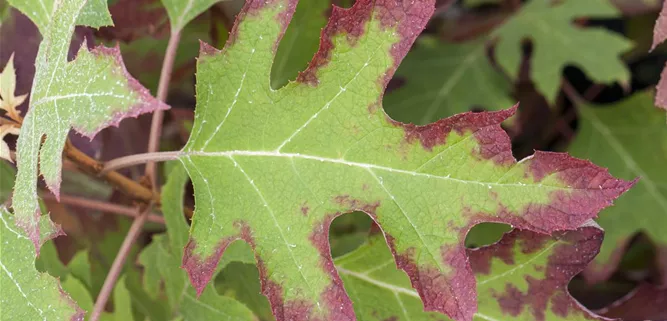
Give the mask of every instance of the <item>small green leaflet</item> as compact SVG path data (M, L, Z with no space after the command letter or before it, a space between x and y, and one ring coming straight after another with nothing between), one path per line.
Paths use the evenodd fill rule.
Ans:
M26 230L39 253L40 234L38 222L41 214L37 204L37 185L38 173L42 175L49 189L58 197L61 183L62 151L71 127L81 134L91 138L100 130L111 125L117 125L122 119L169 107L150 96L149 92L126 72L118 48L97 47L90 52L85 46L81 47L74 62L67 62L67 53L76 22L82 19L93 26L108 24L108 12L104 1L90 1L87 5L104 6L104 15L86 16L86 0L75 0L43 2L52 6L51 15L39 15L35 8L41 8L41 1L10 0L11 4L33 18L44 38L40 46L36 60L36 71L30 101L30 108L24 120L19 137L17 155L18 170L13 203L17 224Z
M255 253L263 290L277 320L355 320L354 310L331 259L328 237L331 220L344 213L363 210L380 225L400 268L405 269L427 310L444 313L456 320L470 321L477 309L475 281L464 247L465 234L473 225L486 221L508 223L518 227L541 232L576 228L594 216L634 183L612 178L606 170L564 154L540 152L518 163L512 156L509 138L499 125L514 113L516 108L495 112L461 114L424 126L399 123L389 118L382 109L382 94L393 73L434 11L434 1L386 0L358 0L350 10L335 7L320 39L320 47L306 70L296 80L277 90L270 88L270 76L276 48L296 7L297 0L248 1L242 10L226 47L221 52L203 43L197 67L197 101L195 121L190 139L179 156L194 184L196 209L182 263L199 294L207 287L227 246L240 238L250 244Z
M22 230L16 229L14 216L9 213L6 208L0 206L0 288L3 292L0 296L0 314L3 320L25 321L44 320L68 320L83 320L83 312L60 286L57 279L45 273L38 272L35 268L34 246L31 241ZM58 227L54 226L46 216L40 220L41 230L41 240L47 240L62 234Z
M184 247L187 241L188 227L184 214L182 202L187 176L183 167L178 164L171 171L167 182L162 191L162 206L167 227L167 233L155 236L149 246L144 249L140 255L140 262L145 267L144 286L151 297L158 297L160 282L164 283L165 292L171 309L170 317L180 316L185 320L232 320L236 321L249 320L254 320L253 313L246 307L234 299L219 295L211 285L197 298L197 293L189 285L186 272L179 267Z
M578 18L610 18L618 16L618 10L607 0L567 0L561 1L529 0L514 17L510 18L505 24L495 31L495 35L499 38L495 51L497 61L514 79L518 78L522 57L522 44L525 39L531 39L533 46L530 64L531 68L531 77L537 88L552 104L555 100L560 87L562 70L569 64L583 69L595 83L608 83L616 81L623 83L629 83L629 71L619 56L632 47L632 43L623 37L600 28L583 28L575 25L574 20Z
M636 187L617 201L615 206L603 211L597 221L606 231L604 242L601 251L589 268L586 275L593 281L601 281L611 276L635 233L643 232L656 243L658 249L657 253L667 253L667 235L663 232L667 222L667 171L664 170L667 157L667 126L665 126L664 113L654 107L652 99L653 92L644 91L613 105L605 106L578 105L578 109L580 117L579 130L569 149L573 155L588 159L609 168L612 173L622 178L641 177ZM660 256L659 261L666 259ZM663 278L667 279L663 271Z
M170 20L172 33L179 32L194 18L209 8L214 4L224 0L160 0L166 9Z
M397 76L405 82L400 88L392 91L383 102L387 113L396 119L421 125L429 123L445 117L470 110L474 107L480 107L489 110L497 110L507 108L515 104L510 98L510 85L490 63L485 45L486 39L477 40L462 44L440 43L435 37L425 36L418 39L416 46L407 56L397 71Z
M505 235L498 243L478 249L467 249L472 268L476 275L479 307L474 319L479 321L500 320L520 320L533 321L556 320L604 320L584 308L569 295L567 288L568 282L590 262L599 250L604 232L592 222L573 231L556 233L552 236L517 229ZM349 254L336 260L336 266L352 299L359 319L366 320L423 321L430 320L449 320L436 314L423 312L418 294L410 288L409 279L395 267L393 257L383 242L381 234L370 237L368 244Z

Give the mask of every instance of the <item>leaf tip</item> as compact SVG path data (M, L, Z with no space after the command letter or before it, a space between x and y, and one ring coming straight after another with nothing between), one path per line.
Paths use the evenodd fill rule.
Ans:
M216 48L204 41L200 40L199 41L199 47L200 45L199 52L199 57L212 56L218 54L223 51Z
M97 57L107 57L113 60L113 67L127 82L127 86L130 91L136 95L134 103L126 110L118 111L114 112L108 120L100 124L94 130L85 130L79 127L74 126L77 131L83 135L91 139L104 128L112 126L117 127L123 119L136 117L142 114L153 112L159 110L166 110L170 108L167 104L153 97L149 91L136 79L130 75L124 64L120 51L119 42L113 47L108 47L101 45L92 49L90 53Z

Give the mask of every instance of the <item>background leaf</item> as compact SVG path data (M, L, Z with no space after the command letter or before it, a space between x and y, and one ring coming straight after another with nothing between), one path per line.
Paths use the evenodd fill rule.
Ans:
M578 18L608 18L618 16L618 11L606 0L589 0L585 1L567 0L558 2L538 0L529 0L519 11L494 33L499 37L495 52L497 61L514 79L518 78L522 56L522 42L529 38L533 44L530 64L531 68L530 76L538 89L550 103L554 103L560 85L562 72L567 65L573 65L583 69L592 80L602 83L619 82L626 85L629 81L629 71L619 57L632 47L632 43L621 36L596 27L583 28L575 25L574 20Z
M167 109L166 105L156 100L125 71L118 49L99 47L90 52L82 46L75 60L67 63L67 53L77 17L84 11L85 0L58 2L59 6L54 8L47 28L42 20L36 21L44 37L36 61L36 70L30 102L31 107L24 120L19 137L17 155L18 171L13 203L17 224L27 231L39 252L39 232L37 223L40 213L37 204L36 188L38 173L42 175L49 189L58 197L60 189L62 161L62 152L70 127L74 127L78 132L91 138L101 129L111 125L116 125L124 118L160 109ZM25 8L21 0L12 0L11 3L23 11L33 9ZM42 146L43 135L47 137Z
M475 280L465 254L464 239L469 228L482 221L503 222L542 232L577 228L633 184L613 178L603 169L560 153L539 153L518 163L511 155L510 140L499 124L514 113L514 109L498 112L462 114L421 127L394 122L383 112L380 103L385 86L399 63L432 14L434 2L358 1L349 10L335 8L322 34L320 48L308 67L295 82L274 91L268 82L275 48L294 9L295 1L277 0L262 4L248 2L240 14L227 46L221 51L202 44L197 71L197 108L192 135L179 156L194 183L196 210L182 264L200 294L217 272L217 264L228 245L240 238L251 245L255 253L263 290L277 320L354 319L353 307L331 262L328 234L331 220L345 212L364 211L380 225L401 268L407 271L427 310L445 313L457 320L470 320L476 310ZM458 297L458 302L441 298Z
M633 236L640 231L645 233L661 249L667 248L667 240L663 228L667 225L667 184L667 174L664 170L664 161L667 156L667 127L662 113L652 105L652 92L644 91L618 103L600 106L590 105L582 105L578 108L580 115L580 130L568 150L575 156L585 158L609 168L610 172L622 178L641 177L636 187L617 201L615 206L603 211L597 221L606 231L601 251L587 272L588 279L598 282L608 278L614 271Z
M223 0L161 0L167 11L171 25L172 33L179 31L193 19L214 4Z
M384 105L389 115L402 121L423 125L454 114L468 111L475 107L490 110L497 110L511 107L514 103L509 95L510 85L491 64L488 58L484 39L459 44L447 43L439 43L435 38L424 36L417 41L416 48L411 51L398 69L396 76L405 82L400 88L391 92L384 101Z

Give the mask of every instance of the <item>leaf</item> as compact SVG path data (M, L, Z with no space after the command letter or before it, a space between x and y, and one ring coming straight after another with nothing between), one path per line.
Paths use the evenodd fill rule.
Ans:
M272 71L271 83L273 88L279 88L283 86L290 80L295 79L299 71L303 70L308 64L312 55L317 49L319 41L320 31L326 24L328 13L332 5L330 0L302 0L298 2L292 22L288 27L276 53Z
M653 51L660 43L664 42L667 38L667 4L663 2L663 6L660 14L656 22L654 29L653 41L651 51ZM667 110L667 62L661 74L660 80L656 88L655 105L659 107Z
M53 241L45 242L41 248L40 255L36 260L35 265L36 269L41 272L47 272L52 276L61 279L65 278L69 272L67 268L62 262L59 257L56 246Z
M474 320L604 320L584 308L568 294L567 285L572 277L581 271L596 254L601 244L603 233L597 226L587 225L570 232L557 232L552 236L516 229L505 235L498 243L478 249L467 249L471 264L476 277L479 307ZM379 234L370 238L369 243L356 251L336 260L336 266L355 304L357 315L364 320L444 320L436 314L422 312L418 294L410 288L408 278L394 266L392 256L383 243Z
M88 288L81 281L75 277L70 276L61 282L62 287L80 307L83 311L90 312L93 310L94 303Z
M171 25L172 33L178 32L194 18L205 11L213 5L222 0L161 0L167 11Z
M650 284L640 284L635 290L613 303L608 307L598 312L610 318L618 318L627 321L660 320L667 320L667 310L664 308L667 303L667 290Z
M397 76L405 79L405 84L400 88L391 92L384 101L387 113L398 120L420 124L426 124L444 117L467 111L474 107L480 107L490 110L497 110L514 105L509 96L510 90L509 84L493 66L488 59L485 47L485 39L460 44L440 43L435 37L425 36L419 39L415 49L409 53L397 71Z
M7 124L5 125L0 125L0 159L3 159L13 164L13 162L10 150L8 144L4 141L5 135L19 135L20 129L12 124Z
M57 6L63 1L55 0L39 0L39 2L32 0L8 0L11 6L19 10L33 21L40 31L46 40L46 35L55 28L50 25L56 19L65 17L59 15L63 12ZM71 18L76 18L76 25L84 25L96 28L103 26L113 25L105 0L88 0L83 2L79 1L74 2L79 4L74 6L78 7L76 12L72 12L66 17L71 17L65 21L59 21L60 24L65 23L72 24ZM60 41L70 40L71 32L65 35L59 35L68 39L60 39Z
M652 92L644 91L618 103L602 106L579 105L579 131L569 149L573 155L591 160L609 168L610 172L622 178L641 177L635 188L618 200L615 206L603 211L597 221L606 231L605 237L601 251L587 271L586 275L591 281L598 282L611 276L633 236L640 231L644 233L655 242L658 248L667 248L667 238L663 227L667 225L667 190L664 186L667 182L667 174L664 170L664 160L667 156L667 131L662 113L652 105Z
M82 20L86 0L58 1L49 19L52 23L45 26L43 20L34 20L44 36L36 61L36 70L30 102L31 107L24 120L17 145L18 171L13 203L17 224L27 231L38 251L39 237L38 222L40 214L37 204L36 186L39 172L43 177L47 186L58 198L61 181L62 152L70 126L83 135L91 138L100 130L110 125L116 125L123 119L159 109L167 109L166 105L151 97L148 91L127 73L117 48L98 47L89 52L85 45L81 47L75 60L67 63L67 51L75 25L75 18ZM21 0L10 0L13 5L25 12L26 1ZM31 7L26 14L34 18L38 12ZM42 143L43 135L47 139ZM95 4L97 0L87 4Z
M623 37L601 28L583 28L573 25L576 18L612 18L618 16L618 10L607 0L590 0L586 1L568 0L558 2L541 0L531 0L526 3L517 14L495 31L499 39L495 49L497 62L516 80L519 75L519 69L523 55L522 42L527 38L531 40L533 45L530 66L530 75L538 90L546 97L549 102L554 103L560 86L562 70L569 64L583 69L595 83L608 83L616 81L628 84L630 77L629 71L619 56L632 47L632 43Z
M27 96L28 95L21 95L17 97L15 96L16 84L16 71L13 62L13 54L12 54L3 70L0 74L0 109L4 110L7 117L14 120L19 119L20 112L16 108L24 102ZM2 138L2 130L0 130L0 141ZM0 156L3 156L2 150L0 150ZM13 133L14 135L18 135L18 133ZM1 127L8 126L9 125L4 125ZM0 124L2 124L1 119Z
M164 283L166 295L171 307L172 316L182 315L183 320L253 320L253 314L248 308L234 299L217 294L212 286L202 293L198 299L194 289L189 287L187 275L179 266L182 258L182 252L187 240L187 223L184 216L182 200L187 176L183 167L178 164L169 174L167 182L162 190L162 206L168 233L159 235L153 237L153 241L140 255L140 261L148 273L144 280L144 284L149 294L155 296L159 279Z
M13 167L6 162L0 161L0 205L8 201L11 195L11 192L13 188L16 171Z
M249 264L241 262L231 262L223 269L218 277L216 277L215 286L218 292L226 296L231 297L246 305L250 309L251 309L260 320L275 320L272 314L270 305L266 297L262 295L259 281L259 274L254 261ZM234 244L241 244L237 242Z
M248 1L239 15L228 45L221 51L203 44L197 67L197 109L191 138L179 155L194 183L196 210L182 264L200 294L216 272L216 266L228 245L239 238L249 243L255 252L264 294L268 297L277 320L354 320L352 305L331 262L328 234L331 220L345 212L364 211L380 225L401 268L407 271L427 310L445 313L457 320L470 320L476 309L475 281L465 254L464 237L471 226L483 221L506 222L521 228L545 232L579 227L634 183L613 179L606 170L564 154L539 152L519 163L512 157L509 138L499 125L516 110L460 114L423 127L396 122L387 117L380 104L383 91L389 79L434 10L434 1L386 0L360 0L350 9L335 8L323 33L319 51L297 81L275 91L268 84L274 50L295 8L295 0L275 0L266 2Z
M4 207L0 207L0 258L0 287L2 291L0 298L0 309L3 319L19 321L46 320L83 320L83 312L61 287L58 280L45 273L38 272L35 268L34 246L23 231L15 229L14 218ZM41 240L47 240L62 235L62 231L48 219L42 217L40 221L42 235Z

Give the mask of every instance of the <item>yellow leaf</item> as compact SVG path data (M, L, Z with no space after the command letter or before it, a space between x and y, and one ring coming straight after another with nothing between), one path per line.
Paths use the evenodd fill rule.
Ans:
M1 74L0 75L0 109L6 110L6 116L20 123L20 112L15 108L25 101L27 95L15 96L14 95L16 84L16 75L13 63L13 53Z

